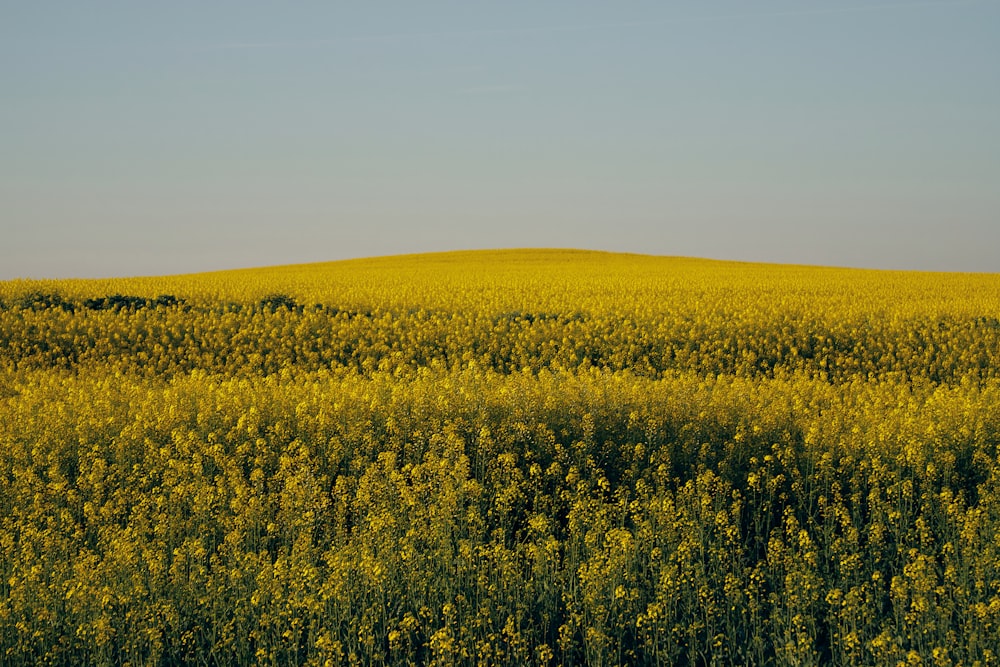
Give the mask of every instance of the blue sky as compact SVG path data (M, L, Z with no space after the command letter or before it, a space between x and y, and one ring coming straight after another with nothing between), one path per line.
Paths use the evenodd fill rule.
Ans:
M0 2L0 278L162 274L464 248L570 247L759 261L933 270L1000 271L1000 1L611 1L228 2L6 2Z

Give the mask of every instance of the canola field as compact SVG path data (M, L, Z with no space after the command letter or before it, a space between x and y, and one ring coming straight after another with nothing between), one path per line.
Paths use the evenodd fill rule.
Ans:
M522 250L431 254L161 278L0 282L0 664L407 665L999 665L1000 640L1000 275L909 273L762 265L576 251Z

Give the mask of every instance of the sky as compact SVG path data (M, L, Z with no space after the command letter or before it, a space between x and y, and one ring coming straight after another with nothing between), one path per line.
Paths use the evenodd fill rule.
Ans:
M0 279L156 275L468 248L563 247L756 261L897 269L1000 272L1000 0L618 0L474 0L262 2L253 0L89 1L0 1Z

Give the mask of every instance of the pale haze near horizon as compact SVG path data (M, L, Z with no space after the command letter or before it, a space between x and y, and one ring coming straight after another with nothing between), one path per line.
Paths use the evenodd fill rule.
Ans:
M0 3L0 279L153 275L468 248L563 247L757 261L899 269L1000 272L1000 2L889 2L833 1L595 2L204 2L137 3L100 1Z

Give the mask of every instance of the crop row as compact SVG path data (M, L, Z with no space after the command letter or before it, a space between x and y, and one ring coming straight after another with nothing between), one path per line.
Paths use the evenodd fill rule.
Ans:
M991 318L943 316L928 320L869 321L862 325L802 319L692 321L666 318L645 321L581 314L565 316L525 313L501 314L454 312L361 312L322 306L303 308L228 305L209 309L184 307L70 311L59 309L15 308L0 312L0 362L12 368L70 368L97 365L164 376L196 370L239 375L345 368L363 372L378 369L415 369L436 364L449 368L475 365L507 373L524 369L596 367L612 371L626 370L656 378L677 371L771 377L786 372L801 372L839 382L855 377L924 377L940 383L993 378L1000 372L1000 324Z
M1000 494L1000 386L950 388L889 382L838 386L802 377L780 380L675 378L656 380L592 369L581 373L420 372L405 380L386 373L228 379L198 372L159 383L136 377L38 372L8 391L0 435L0 640L9 662L165 663L186 661L310 663L651 664L742 662L888 664L915 654L963 664L997 659L1000 618Z

